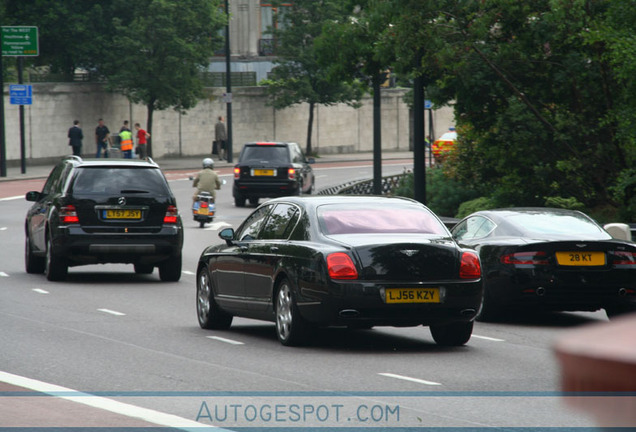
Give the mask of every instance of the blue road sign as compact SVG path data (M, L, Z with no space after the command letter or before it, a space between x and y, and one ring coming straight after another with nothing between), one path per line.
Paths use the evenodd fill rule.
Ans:
M425 100L425 103L424 108L427 109L432 109L433 104L432 104L431 100Z
M10 103L14 105L32 105L32 85L27 85L20 84L16 85L9 85Z

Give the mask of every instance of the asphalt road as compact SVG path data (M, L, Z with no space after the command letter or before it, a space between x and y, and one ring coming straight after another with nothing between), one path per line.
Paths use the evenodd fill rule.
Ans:
M229 167L220 172L228 182L217 197L217 219L202 230L189 216L192 190L187 171L167 173L185 222L184 273L178 283L161 283L157 274L136 276L128 265L71 267L67 282L49 283L43 275L29 275L23 270L24 216L30 204L19 197L25 187L39 189L36 179L1 187L0 203L0 427L73 427L112 426L134 428L157 426L188 428L214 425L226 428L268 426L304 430L310 426L361 427L383 430L402 427L524 428L569 427L594 427L591 419L566 409L559 395L559 372L551 347L555 338L571 327L606 320L604 313L554 313L495 324L477 323L471 341L463 348L441 348L435 344L427 328L375 328L371 330L321 329L306 347L285 348L277 341L273 324L237 318L229 331L208 331L198 328L195 309L195 273L198 256L204 247L220 241L216 233L224 226L237 226L253 209L233 207ZM371 164L341 164L315 166L318 189L357 178L371 178ZM402 172L409 162L393 161L382 168L385 175Z

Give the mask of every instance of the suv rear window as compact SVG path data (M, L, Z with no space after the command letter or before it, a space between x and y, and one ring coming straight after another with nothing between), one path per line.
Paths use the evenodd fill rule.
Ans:
M266 145L254 145L250 146L245 146L240 157L240 163L258 162L265 161L275 163L282 163L284 164L289 163L289 158L288 151L286 146Z
M170 191L164 177L159 169L151 168L119 167L83 167L78 169L71 187L71 192L75 194L100 194L117 195L123 193L149 193L154 195L171 196Z

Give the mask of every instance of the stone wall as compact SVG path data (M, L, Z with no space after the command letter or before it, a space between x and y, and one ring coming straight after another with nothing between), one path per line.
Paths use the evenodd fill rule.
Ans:
M131 124L138 122L146 129L147 113L145 106L129 103L126 97L118 94L106 92L100 84L82 83L33 83L33 105L25 106L25 157L31 161L57 158L71 153L66 133L76 119L80 121L85 135L83 153L86 157L94 155L95 147L94 131L99 118L103 118L112 132L118 132L124 119L132 119ZM233 89L232 116L234 152L238 153L245 142L262 140L295 141L305 148L309 105L303 104L277 111L267 105L263 89L259 87L242 87ZM196 107L183 114L171 109L155 112L152 132L153 156L157 158L172 156L198 156L210 153L215 121L219 115L226 117L226 107L222 99L224 88L209 88L205 99L201 100ZM373 142L372 98L368 97L362 101L362 107L357 109L341 104L330 106L316 106L312 139L313 150L319 154L372 151ZM411 137L409 109L403 100L406 89L382 89L382 147L384 151L408 150ZM11 164L20 163L19 111L17 105L10 105L8 94L5 88L5 129L7 162ZM434 111L434 128L437 137L454 125L452 110L447 107Z

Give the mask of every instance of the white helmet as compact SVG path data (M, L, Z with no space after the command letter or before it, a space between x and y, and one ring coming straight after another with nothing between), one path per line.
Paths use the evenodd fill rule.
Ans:
M213 159L209 158L205 158L202 162L203 168L213 168L214 166L214 164Z

